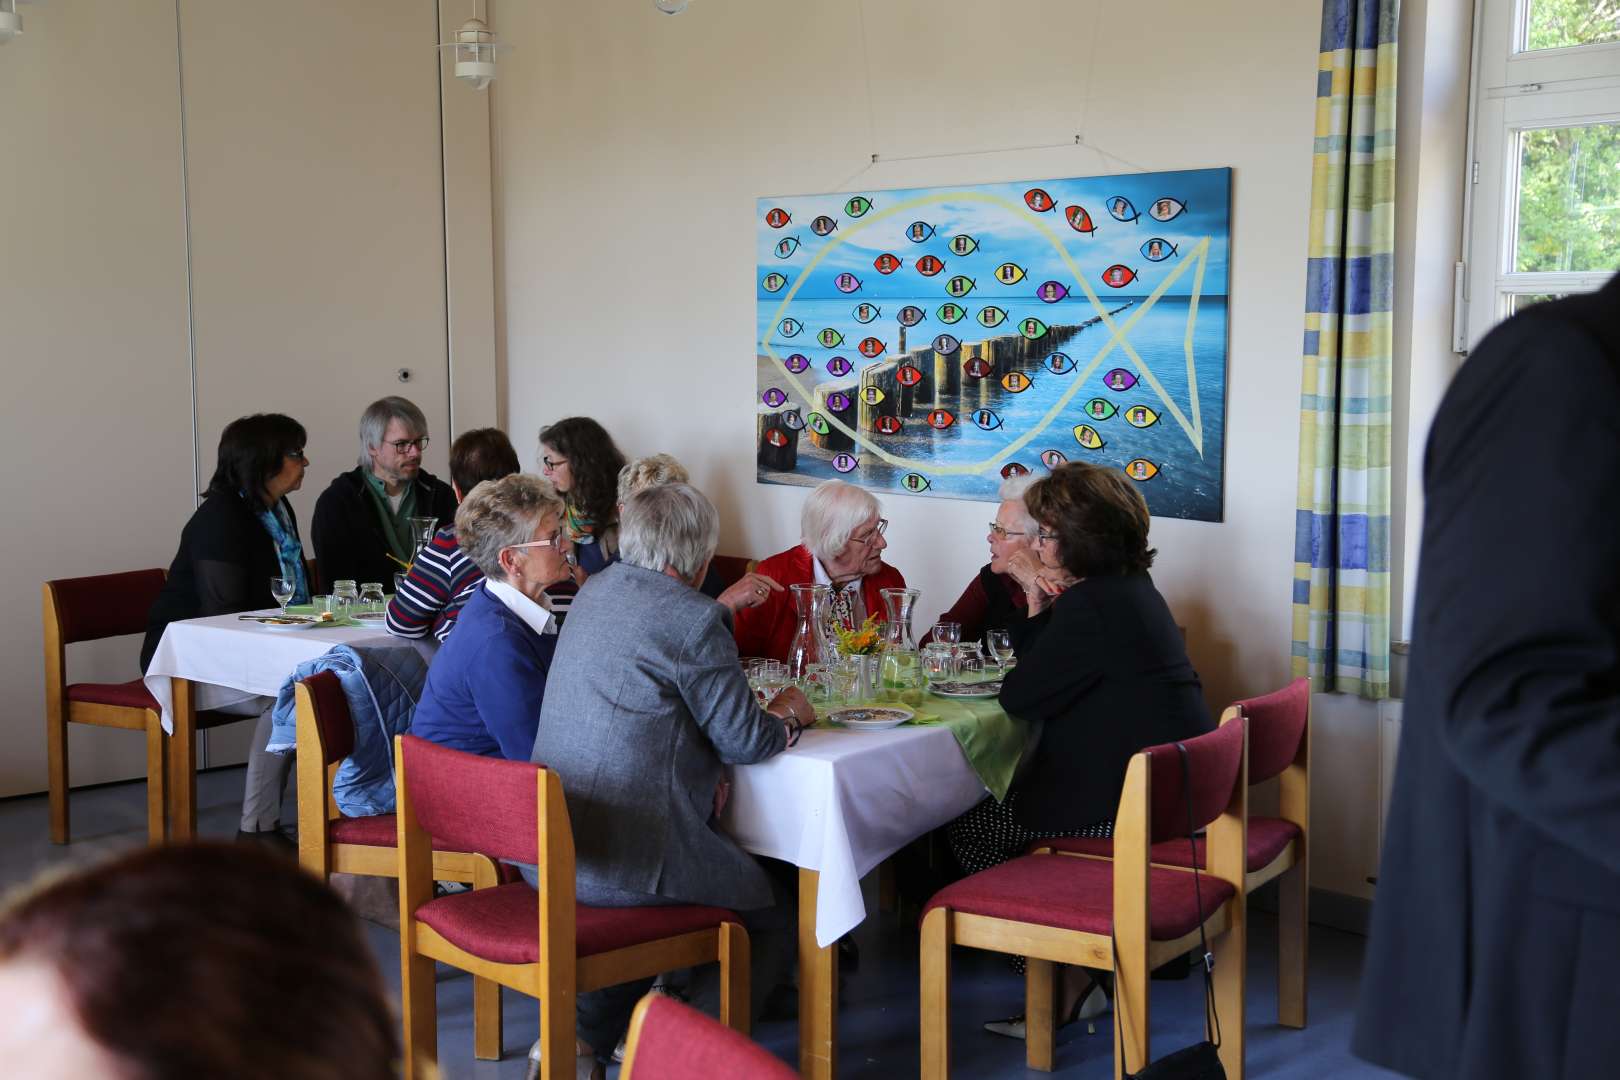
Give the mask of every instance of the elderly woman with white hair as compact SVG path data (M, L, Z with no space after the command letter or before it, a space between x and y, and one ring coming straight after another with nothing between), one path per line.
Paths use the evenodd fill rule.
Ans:
M797 584L818 583L832 586L834 619L849 630L858 627L869 614L884 614L881 589L905 587L902 573L882 560L887 523L876 498L868 491L837 479L820 484L806 500L801 515L801 544L761 561L756 572L784 586L784 591L759 595L760 606L736 613L736 638L739 651L745 655L787 660L798 619L787 587Z
M577 901L584 905L618 907L694 904L723 906L741 912L753 939L756 990L771 988L773 947L782 966L791 955L791 920L776 909L780 898L762 867L716 824L725 796L724 765L762 762L794 744L803 728L816 722L813 709L800 690L789 686L765 707L759 706L739 664L726 609L696 591L717 547L718 515L709 500L689 485L674 482L631 494L620 517L620 561L591 576L577 596L551 666L552 687L541 708L532 758L561 775L574 833ZM607 1057L623 1033L635 1003L652 982L647 979L577 995L580 1075L594 1075L593 1056Z
M569 541L563 530L564 502L548 482L532 475L514 474L477 484L462 503L454 519L459 546L485 576L460 611L455 630L435 657L411 725L412 734L462 751L514 760L528 760L557 644L557 626L544 590L569 576Z
M1028 474L1006 478L997 492L1000 502L986 538L990 549L991 560L981 568L953 606L939 617L939 621L959 624L961 641L978 640L989 630L1008 630L1018 641L1029 615L1024 586L1013 576L1020 567L1016 557L1029 550L1037 529L1025 505L1024 494L1038 477ZM932 640L932 630L920 642L925 644Z

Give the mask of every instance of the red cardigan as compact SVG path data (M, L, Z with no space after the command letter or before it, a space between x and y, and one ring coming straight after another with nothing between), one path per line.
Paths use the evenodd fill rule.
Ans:
M741 610L735 618L734 631L739 655L787 661L797 623L797 615L789 587L795 584L809 584L815 580L811 553L801 544L761 561L755 571L773 579L784 587L782 592L772 592L762 606ZM883 613L885 609L880 593L883 588L904 588L906 583L899 571L884 562L876 572L862 579L862 597L867 613Z

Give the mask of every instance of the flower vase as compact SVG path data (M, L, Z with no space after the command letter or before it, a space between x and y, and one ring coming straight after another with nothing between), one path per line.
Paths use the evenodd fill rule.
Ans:
M883 657L881 653L873 653L851 657L856 663L857 679L853 695L854 702L864 704L874 701L877 697L880 670Z

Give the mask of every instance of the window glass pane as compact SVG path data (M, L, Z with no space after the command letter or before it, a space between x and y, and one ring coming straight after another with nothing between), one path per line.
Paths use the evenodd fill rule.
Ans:
M1525 50L1536 50L1587 45L1620 40L1620 0L1529 0L1525 23L1526 35Z
M1568 294L1560 293L1544 293L1540 294L1510 294L1507 298L1507 310L1506 314L1510 316L1538 303L1564 298Z
M1517 228L1512 266L1516 272L1543 272L1610 271L1620 265L1620 122L1538 129L1520 133Z

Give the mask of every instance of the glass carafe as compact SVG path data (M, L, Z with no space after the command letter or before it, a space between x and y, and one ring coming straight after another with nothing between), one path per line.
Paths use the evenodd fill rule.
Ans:
M820 665L831 651L827 632L831 593L829 586L822 584L794 584L790 588L796 611L797 624L787 657L791 678L802 681L811 675L813 666Z
M912 613L920 594L920 590L907 588L887 588L880 591L886 610L887 621L885 628L884 657L881 672L881 684L885 689L912 690L922 684L918 650L911 628Z

